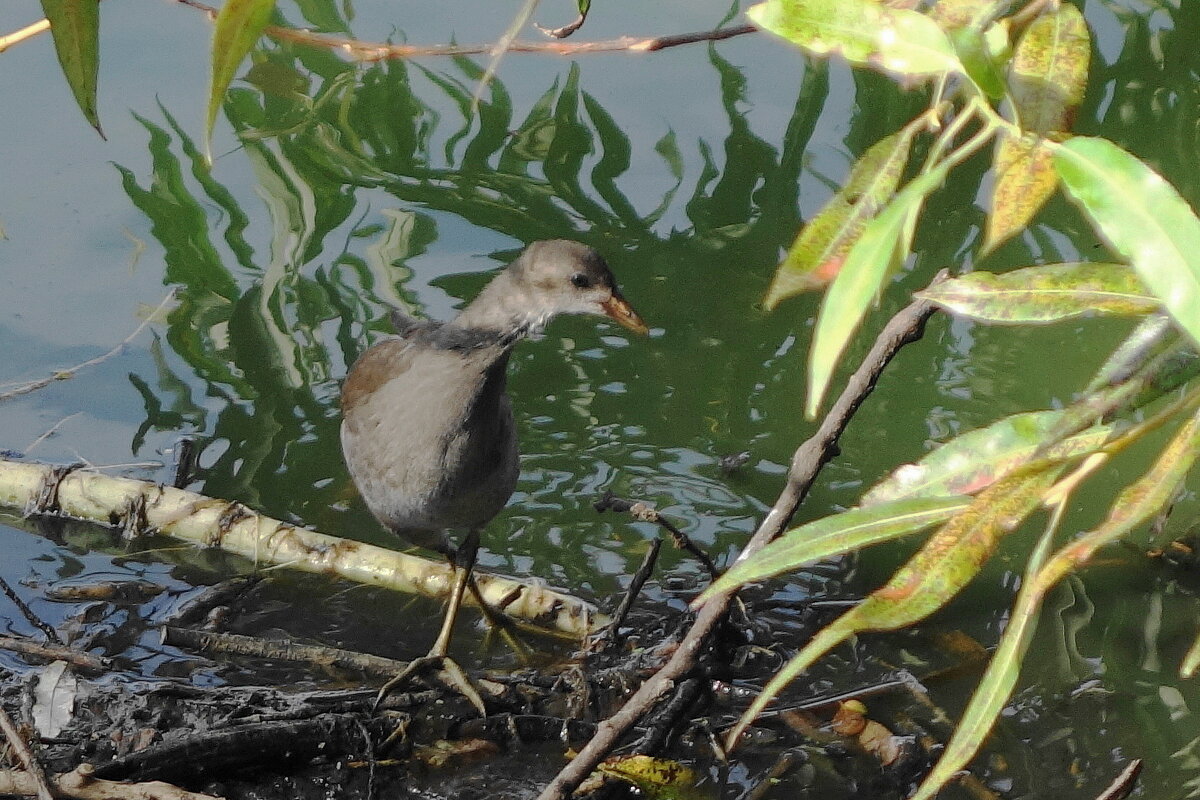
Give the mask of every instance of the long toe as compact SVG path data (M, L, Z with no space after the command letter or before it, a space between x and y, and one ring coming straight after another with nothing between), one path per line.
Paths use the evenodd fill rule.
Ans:
M444 687L465 697L478 711L481 717L487 717L487 712L481 694L463 670L454 660L447 656L432 653L409 662L407 667L381 687L375 701L374 708L378 710L387 696L422 674L428 674Z

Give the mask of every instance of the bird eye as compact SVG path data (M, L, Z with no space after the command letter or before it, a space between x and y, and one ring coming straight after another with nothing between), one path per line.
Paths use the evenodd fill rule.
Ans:
M578 288L583 289L589 288L591 286L591 282L588 276L582 273L576 273L571 276L570 280L573 285Z

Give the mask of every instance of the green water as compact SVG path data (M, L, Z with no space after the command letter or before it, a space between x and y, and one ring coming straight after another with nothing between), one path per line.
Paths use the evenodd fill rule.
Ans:
M445 319L528 241L565 236L601 249L653 334L641 339L595 319L563 319L514 354L510 383L523 445L518 493L485 534L482 567L550 582L606 604L624 586L655 530L591 509L603 491L652 501L719 560L732 557L775 497L792 451L815 427L803 418L804 373L816 298L794 298L769 315L757 307L783 248L827 198L855 156L922 106L881 77L810 64L787 46L759 35L641 55L507 56L475 116L464 115L483 62L434 58L354 67L327 53L268 43L233 88L219 125L211 174L198 165L209 23L188 8L127 0L103 5L101 108L107 144L79 120L45 37L4 53L1 115L0 278L0 382L27 380L99 355L123 339L172 286L180 292L170 317L101 365L0 406L0 445L46 461L115 464L117 473L167 481L177 440L194 436L202 451L194 489L337 535L389 543L350 486L338 449L337 387L349 361L387 328L387 304ZM1131 756L1148 759L1144 797L1194 797L1195 686L1174 676L1196 618L1195 579L1118 552L1119 560L1063 587L1046 613L1027 677L978 773L1018 797L1093 797ZM1039 330L987 329L937 318L924 340L899 356L843 439L843 456L828 466L799 516L808 520L849 504L878 477L938 442L1012 412L1064 403L1079 389L1126 325L1090 320ZM1150 162L1198 204L1196 4L1091 3L1085 7L1097 39L1091 83L1076 129L1111 138ZM438 608L308 577L280 576L248 627L413 656L431 641ZM180 593L246 567L214 554L162 553L113 561L102 533L0 529L8 581L22 581L34 607L56 622L72 611L37 600L40 585L68 577L136 573L170 582ZM464 1L430 5L386 2L280 4L287 22L358 37L423 43L491 41L511 9ZM964 170L930 203L906 271L887 292L872 332L941 266L974 267L983 218L980 162ZM713 28L727 12L722 3L599 3L580 37L600 39ZM1071 207L1056 199L1029 230L977 266L990 269L1093 257L1096 239ZM1021 566L1015 551L930 624L995 642ZM886 577L905 547L827 565L777 585L783 599L861 596ZM236 670L166 652L124 612L113 614L137 673L198 676L201 681L249 679ZM653 600L678 610L699 583L699 568L669 551ZM5 31L35 18L33 3L0 11ZM1098 484L1078 505L1106 505L1113 490ZM728 475L717 460L745 450L750 460ZM1126 482L1143 464L1137 453L1114 467ZM1196 503L1186 495L1174 524L1181 531ZM963 687L950 686L941 701L956 710ZM571 7L538 10L547 25ZM149 617L171 601L161 598L139 612ZM887 637L863 637L860 652ZM468 634L462 657L477 657Z

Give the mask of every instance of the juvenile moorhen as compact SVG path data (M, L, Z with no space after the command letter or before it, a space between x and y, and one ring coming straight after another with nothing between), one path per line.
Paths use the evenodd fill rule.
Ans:
M447 654L455 619L475 561L481 529L506 505L518 479L518 440L505 375L512 348L525 336L538 333L558 314L585 313L605 315L635 332L647 333L645 324L620 293L607 263L594 249L568 240L533 242L450 322L420 321L394 314L398 335L374 344L355 361L342 388L341 446L350 473L369 509L386 527L415 544L440 552L456 569L455 581L441 630L427 657L416 661L398 680L435 663L441 663L456 685L479 707L482 703ZM446 531L466 530L461 546L455 548Z

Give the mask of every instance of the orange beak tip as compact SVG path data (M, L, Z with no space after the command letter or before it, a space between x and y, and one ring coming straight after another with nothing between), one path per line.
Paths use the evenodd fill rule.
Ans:
M601 304L604 314L626 328L641 335L649 334L649 328L642 319L623 297L615 295L608 300Z

